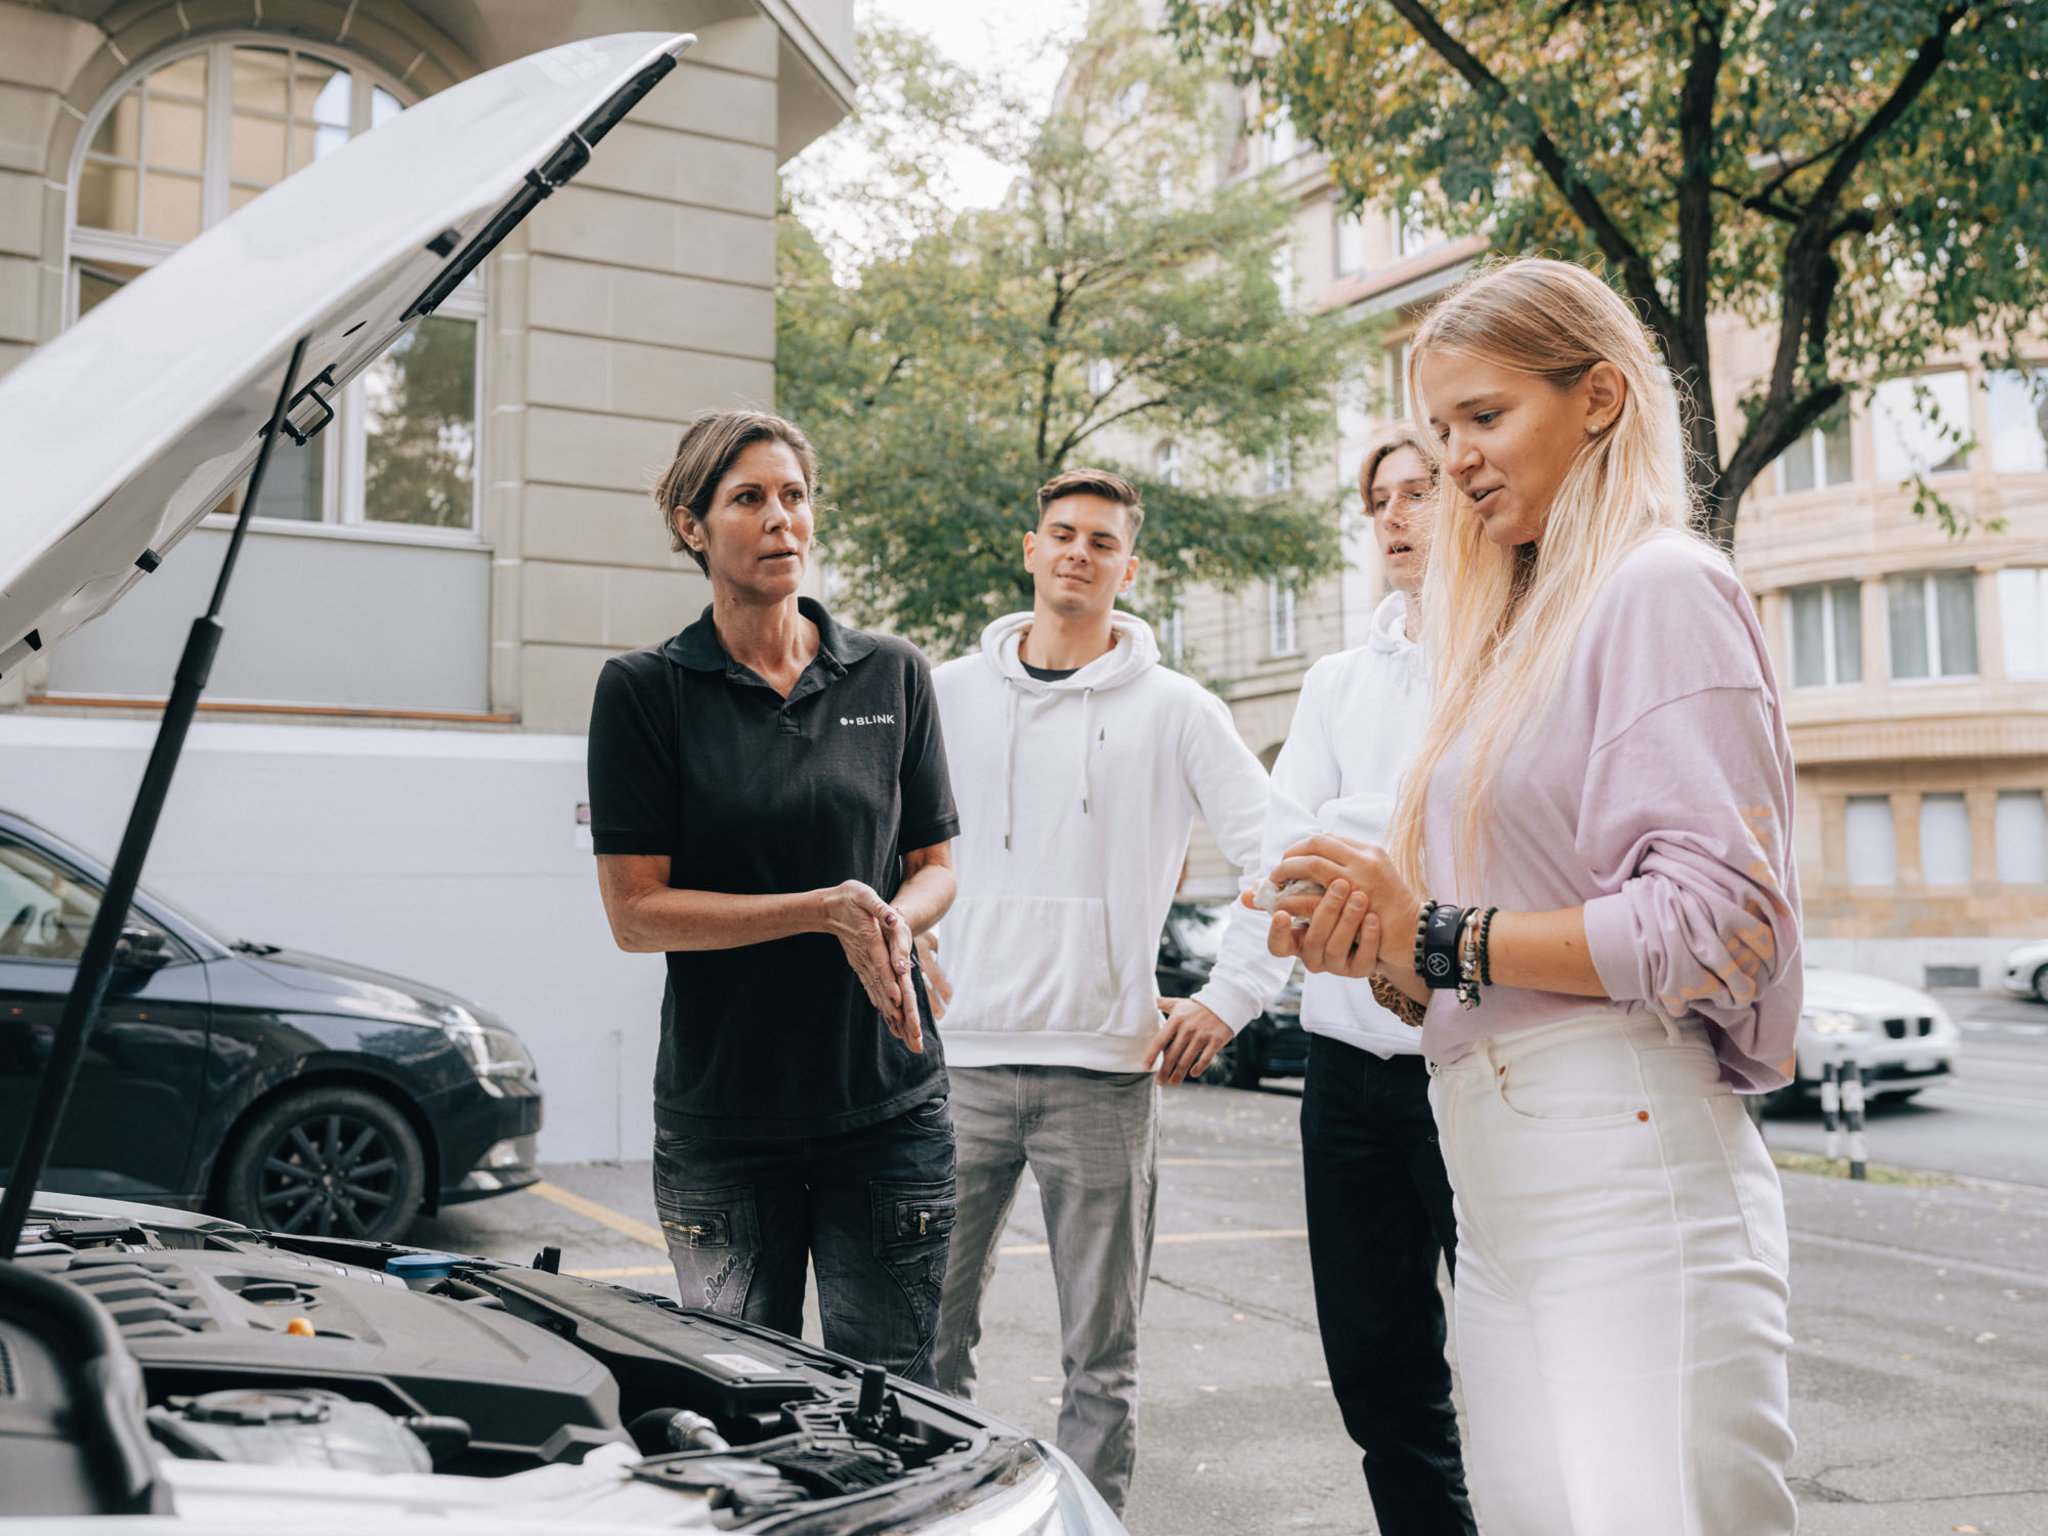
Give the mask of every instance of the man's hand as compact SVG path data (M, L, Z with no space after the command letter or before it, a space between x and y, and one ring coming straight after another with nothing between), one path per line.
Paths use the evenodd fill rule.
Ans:
M848 961L891 1033L904 1042L912 1052L922 1054L921 1027L909 977L912 937L907 923L878 893L862 882L849 880L824 892L823 904L828 931L839 940Z
M915 942L916 953L925 980L934 1022L943 1021L953 996L953 987L938 961L938 939L935 931L918 935Z
M1168 1015L1144 1057L1143 1066L1150 1071L1157 1061L1157 1081L1166 1087L1180 1084L1191 1075L1199 1076L1233 1037L1233 1032L1217 1015L1191 998L1159 998L1158 1007Z

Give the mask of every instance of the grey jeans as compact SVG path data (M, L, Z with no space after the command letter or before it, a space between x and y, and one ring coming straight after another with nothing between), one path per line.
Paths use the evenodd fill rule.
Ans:
M1010 1065L949 1069L956 1145L957 1215L940 1311L936 1374L940 1390L973 1398L983 1296L996 1267L997 1249L1027 1162L1037 1178L1061 1317L1064 1383L1056 1443L1076 1461L1108 1503L1121 1512L1132 1474L1137 1438L1138 1327L1154 1232L1157 1177L1158 1090L1150 1073L1107 1073L1067 1067Z

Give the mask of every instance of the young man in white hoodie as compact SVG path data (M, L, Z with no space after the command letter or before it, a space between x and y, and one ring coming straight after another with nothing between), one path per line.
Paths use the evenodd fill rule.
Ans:
M933 676L961 818L955 854L959 892L938 945L953 999L943 1021L957 1149L958 1210L940 1313L937 1374L940 1389L972 1397L982 1300L1020 1179L1028 1163L1038 1182L1060 1306L1064 1376L1057 1440L1120 1511L1136 1458L1137 1328L1154 1228L1158 1087L1197 1073L1280 989L1289 964L1268 954L1263 923L1231 921L1209 982L1190 999L1159 1000L1154 974L1160 937L1198 814L1233 864L1257 880L1269 782L1218 697L1161 664L1150 627L1113 606L1135 579L1142 503L1128 481L1085 469L1058 476L1039 491L1039 526L1023 540L1035 605L987 627L978 653L943 665Z
M1348 1432L1361 1449L1368 1490L1382 1536L1469 1536L1476 1530L1465 1487L1445 1346L1445 1313L1437 1286L1438 1255L1455 1260L1452 1194L1437 1141L1419 1030L1403 1023L1374 1000L1367 982L1311 973L1304 986L1300 1019L1311 1036L1301 1118L1309 1249L1319 1323L1330 1379ZM1415 429L1402 422L1384 432L1364 456L1359 486L1392 591L1375 612L1366 644L1316 661L1305 677L1289 736L1275 765L1263 864L1269 869L1294 845L1319 832L1381 843L1427 712L1431 684L1419 639L1419 598L1435 511L1435 482Z

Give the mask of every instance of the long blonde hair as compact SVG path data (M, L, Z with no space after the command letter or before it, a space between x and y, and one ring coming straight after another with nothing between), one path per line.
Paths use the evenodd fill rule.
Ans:
M1434 692L1421 743L1407 773L1388 840L1389 851L1410 887L1424 892L1424 813L1431 781L1454 743L1470 734L1458 791L1452 853L1459 887L1474 898L1489 840L1485 835L1502 758L1552 702L1586 616L1606 582L1627 555L1652 536L1687 531L1697 502L1688 477L1678 395L1645 327L1622 299L1586 268L1555 260L1525 257L1494 266L1467 280L1429 312L1413 341L1407 374L1417 424L1429 419L1417 368L1430 353L1457 353L1571 388L1600 360L1615 365L1627 385L1619 414L1604 430L1587 437L1559 486L1538 545L1506 548L1488 541L1473 504L1449 475L1440 475L1438 519L1423 591L1423 630L1432 662ZM1443 449L1435 430L1420 433L1440 466Z

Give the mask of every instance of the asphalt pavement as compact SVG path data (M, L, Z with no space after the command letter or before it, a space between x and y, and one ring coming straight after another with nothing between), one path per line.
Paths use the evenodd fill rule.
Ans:
M1802 1172L1784 1175L1794 1263L1792 1384L1799 1449L1793 1470L1807 1536L1902 1536L1972 1530L1991 1536L2048 1534L2048 1034L2002 1033L2010 1024L2048 1023L2048 1008L1988 1001L1956 1013L1999 1028L1966 1030L1966 1077L1872 1121L1872 1158L1959 1173L1922 1183L1862 1184ZM1159 1237L1144 1322L1142 1456L1126 1518L1136 1536L1374 1532L1357 1462L1328 1392L1307 1268L1295 1095L1274 1081L1259 1093L1189 1086L1166 1093ZM565 1267L674 1295L652 1209L647 1162L553 1166L539 1190L459 1208L415 1227L412 1241L527 1260L546 1243L563 1247ZM980 1398L993 1412L1050 1437L1060 1394L1057 1315L1038 1204L1028 1189L1018 1201L990 1296ZM1775 1147L1817 1146L1818 1121L1770 1119L1765 1134Z

